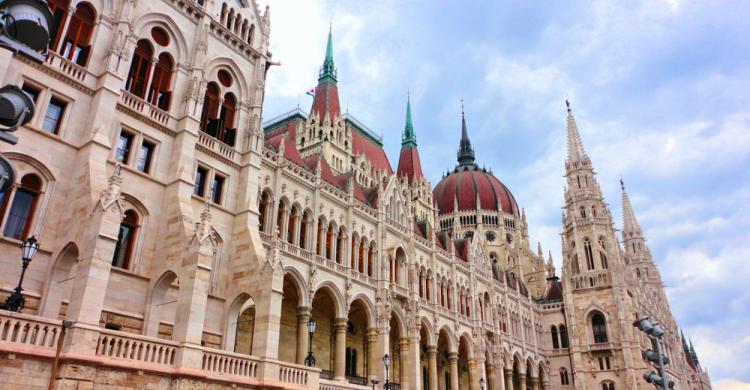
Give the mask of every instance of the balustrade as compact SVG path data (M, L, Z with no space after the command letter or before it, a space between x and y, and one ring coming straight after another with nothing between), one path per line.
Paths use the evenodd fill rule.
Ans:
M179 344L174 342L138 335L120 332L105 330L101 330L97 343L96 355L125 360L142 362L151 364L164 365L174 365L176 352Z
M4 312L3 310L0 314L0 345L5 344L14 344L23 345L52 350L56 347L58 337L61 331L61 321L47 319L16 313Z

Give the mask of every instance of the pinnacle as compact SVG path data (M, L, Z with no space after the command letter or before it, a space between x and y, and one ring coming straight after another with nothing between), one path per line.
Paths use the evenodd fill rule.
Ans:
M588 157L584 149L579 131L574 117L570 108L570 104L566 99L567 111L567 144L568 142L567 159L568 163L579 162L588 159Z
M406 113L405 126L402 138L402 147L417 147L416 138L413 126L412 119L410 104L410 99L407 95L407 102Z
M623 224L624 226L623 233L627 234L632 233L640 233L641 229L638 223L634 212L628 195L625 189L623 181L621 179L622 196L623 218Z

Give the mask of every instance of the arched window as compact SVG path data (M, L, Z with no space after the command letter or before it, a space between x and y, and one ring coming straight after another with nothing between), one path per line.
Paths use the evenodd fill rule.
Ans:
M219 119L219 128L220 134L219 139L228 145L234 146L236 137L235 118L237 102L235 96L231 93L226 93L221 108Z
M615 384L612 382L602 382L601 387L602 390L615 390Z
M127 269L129 269L131 257L134 245L138 222L138 217L134 210L129 210L125 212L124 217L120 225L117 242L116 244L112 261L112 266Z
M48 5L53 15L54 22L52 26L50 26L50 50L56 50L59 42L60 33L64 27L68 14L68 10L70 6L70 0L49 0Z
M215 83L212 82L208 84L204 97L203 107L201 117L200 129L213 137L218 138L218 116L220 104L219 97L219 86Z
M90 52L90 43L93 31L93 24L96 18L96 11L87 3L79 3L76 7L75 11L70 21L61 49L61 55L73 62L81 66L86 66Z
M42 186L42 181L36 174L26 174L21 180L21 184L13 196L3 234L4 236L21 240L27 239L29 232ZM4 202L10 201L10 193L8 192L5 196Z
M588 270L592 270L596 267L595 266L593 258L593 254L590 241L589 242L587 238L584 242L584 248L588 269Z
M551 333L552 343L553 349L559 349L558 331L556 326L552 325L551 328Z
M255 25L253 24L251 24L250 29L248 34L247 43L251 45L254 37L255 29Z
M582 206L580 208L580 214L581 218L586 218L586 213L585 208L586 207Z
M569 385L569 381L567 369L564 367L560 369L560 377L561 385Z
M592 329L595 343L604 343L608 341L606 326L606 321L603 315L597 312L591 319Z
M170 83L173 70L173 61L170 55L166 53L161 53L155 66L150 86L147 101L152 104L163 110L167 111L170 105L171 99Z
M568 348L569 346L567 331L565 325L560 325L559 327L560 343L560 347L563 348Z
M135 48L128 76L126 80L126 84L125 88L131 93L141 98L144 98L146 93L147 83L151 69L151 59L152 61L154 51L152 46L147 40L143 39L138 41L136 48Z

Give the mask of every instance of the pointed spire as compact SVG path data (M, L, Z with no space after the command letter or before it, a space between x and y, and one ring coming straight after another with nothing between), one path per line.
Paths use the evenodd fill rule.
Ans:
M334 65L333 57L332 40L332 24L329 28L325 58L324 63L320 70L319 77L319 82L325 80L329 80L336 84L336 75L337 71Z
M406 113L405 126L402 138L402 148L413 147L417 146L416 140L416 136L413 128L411 112L410 103L410 97L407 92L407 100Z
M623 222L624 225L623 232L624 235L635 234L640 236L641 229L638 223L630 201L627 193L625 189L623 180L620 179L622 194Z
M472 147L469 139L467 130L464 110L463 99L461 100L462 118L462 132L458 154L457 154L459 165L462 166L474 165L475 159L474 151Z
M695 350L693 346L692 340L690 338L689 343L689 348L691 357L696 364L700 363L699 362L696 351Z
M570 106L570 102L566 99L567 113L567 142L568 146L567 155L567 162L570 163L586 160L588 157L583 147L582 141L574 118Z

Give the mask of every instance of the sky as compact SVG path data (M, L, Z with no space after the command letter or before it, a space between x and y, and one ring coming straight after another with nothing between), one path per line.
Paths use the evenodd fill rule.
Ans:
M750 389L750 289L744 288L750 277L750 38L750 3L738 1L636 0L626 1L389 1L266 0L271 12L271 52L280 65L269 69L263 118L268 119L298 107L308 112L312 99L304 93L315 86L330 22L333 30L333 47L342 107L374 131L382 134L391 165L396 167L408 92L411 97L413 118L423 169L434 187L446 170L453 168L460 134L461 98L465 105L467 125L479 164L487 166L513 192L520 206L526 208L532 250L539 240L560 267L561 208L563 204L566 117L564 100L569 98L580 132L617 225L622 226L620 181L622 177L663 279L674 315L693 342L703 366L708 369L716 389Z

